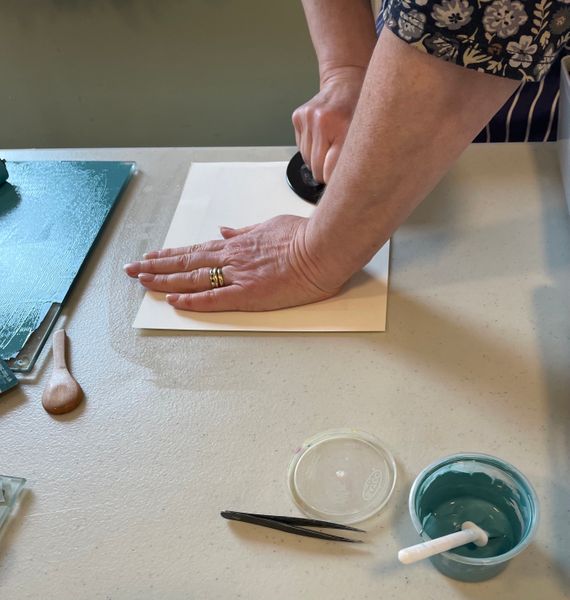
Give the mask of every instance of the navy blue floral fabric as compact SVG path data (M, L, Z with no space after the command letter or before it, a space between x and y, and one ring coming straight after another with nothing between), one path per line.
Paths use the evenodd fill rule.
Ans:
M495 75L526 81L538 81L542 80L570 40L570 0L385 0L381 17L385 25L399 37L423 51L456 64Z

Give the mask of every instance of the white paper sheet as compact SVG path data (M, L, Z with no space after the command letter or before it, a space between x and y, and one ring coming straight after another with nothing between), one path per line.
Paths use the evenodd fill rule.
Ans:
M263 221L280 214L291 214L308 217L315 208L301 199L289 188L285 178L287 162L245 163L232 162L228 163L192 163L182 194L163 247L178 247L220 238L219 226L224 225L237 228ZM133 325L136 328L174 330L248 331L385 331L389 261L389 243L387 243L363 270L352 279L338 296L315 304L267 312L249 313L245 312L201 313L175 310L167 304L162 293L146 292Z

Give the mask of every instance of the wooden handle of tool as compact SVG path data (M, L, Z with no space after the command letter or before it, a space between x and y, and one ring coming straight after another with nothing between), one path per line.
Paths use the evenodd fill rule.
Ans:
M67 369L65 357L65 352L66 334L64 329L60 329L55 332L53 336L53 346L54 368L58 369L62 368Z

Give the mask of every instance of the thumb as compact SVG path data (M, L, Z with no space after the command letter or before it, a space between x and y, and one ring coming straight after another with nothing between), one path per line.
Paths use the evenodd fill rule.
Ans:
M224 239L229 239L248 232L255 228L256 225L249 226L237 229L225 226L220 226L219 230L221 234Z
M329 149L325 157L323 168L323 178L325 183L329 182L339 157L343 145L336 142Z

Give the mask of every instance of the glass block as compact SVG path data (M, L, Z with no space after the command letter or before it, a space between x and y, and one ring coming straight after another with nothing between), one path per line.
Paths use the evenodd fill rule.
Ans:
M18 500L23 490L26 479L0 475L0 536L7 520Z

